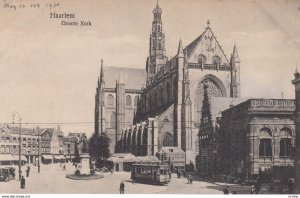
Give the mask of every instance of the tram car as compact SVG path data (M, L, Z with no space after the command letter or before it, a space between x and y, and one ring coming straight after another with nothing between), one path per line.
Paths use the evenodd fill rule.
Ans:
M170 169L169 165L157 164L132 164L131 169L131 179L135 182L146 183L150 184L167 185L170 181L171 172Z

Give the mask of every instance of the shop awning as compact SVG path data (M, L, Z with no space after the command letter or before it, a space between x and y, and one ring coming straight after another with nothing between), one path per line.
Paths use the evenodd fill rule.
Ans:
M149 164L149 162L153 163L156 162L160 162L160 160L155 156L138 156L137 159L136 163L137 162L148 162Z
M14 161L18 161L19 160L19 156L18 155L14 155L12 156ZM23 155L21 155L21 161L27 161L27 158Z
M109 160L107 161L112 161L114 163L119 163L123 161L119 158L117 157L111 157L107 159Z
M54 159L60 160L61 159L65 159L65 157L61 155L54 155L54 157L53 155Z
M43 158L48 160L52 160L54 158L50 155L42 155Z
M0 161L13 161L14 159L12 155L10 154L1 154L0 157Z

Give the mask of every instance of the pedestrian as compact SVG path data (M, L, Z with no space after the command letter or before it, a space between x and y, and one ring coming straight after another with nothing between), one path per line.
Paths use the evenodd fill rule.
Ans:
M120 189L120 194L124 194L125 189L125 185L123 181L122 180L120 184L120 187L119 191Z
M260 186L259 183L255 183L254 187L255 189L255 194L258 194L260 190Z
M249 192L251 194L255 194L256 193L255 189L255 185L252 185Z
M113 174L113 169L111 169L111 174Z
M66 170L65 163L63 166L63 170Z
M25 179L23 175L21 178L21 188L24 189L25 189Z
M192 184L193 180L191 175L189 175L190 184Z
M214 184L215 183L215 179L214 175L212 175L212 179L211 183Z
M223 193L225 194L229 194L229 190L227 186L223 189Z
M236 191L237 190L233 190L232 194L237 194Z
M27 166L26 173L26 177L29 177L30 170L30 166Z
M294 178L289 178L288 180L288 184L289 194L293 194L294 190L294 186L295 180Z
M172 175L171 171L169 171L169 177L171 180Z
M157 182L157 172L158 171L154 170L154 183Z

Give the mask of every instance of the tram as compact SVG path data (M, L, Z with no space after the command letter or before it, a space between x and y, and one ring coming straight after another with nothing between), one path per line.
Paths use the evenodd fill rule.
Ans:
M169 183L170 181L170 174L171 174L169 165L157 164L132 164L131 169L131 179L135 182L164 185Z

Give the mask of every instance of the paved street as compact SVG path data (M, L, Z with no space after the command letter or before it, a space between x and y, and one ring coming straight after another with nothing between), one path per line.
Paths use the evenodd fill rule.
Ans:
M130 173L126 172L115 172L112 176L109 172L104 174L104 178L96 180L72 180L65 177L66 173L74 173L74 167L70 164L66 164L66 171L63 171L59 164L55 164L51 165L43 165L40 174L37 173L37 167L31 167L30 177L26 179L26 189L20 189L20 181L14 180L7 182L1 182L0 189L0 193L18 193L41 194L47 193L64 194L114 194L119 193L119 184L122 179L125 183L125 193L136 194L150 194L154 193L165 194L207 194L223 194L218 186L202 181L196 181L191 184L187 184L187 180L185 178L177 179L173 173L172 180L168 186L160 186L132 183L130 179ZM23 173L25 173L25 167L23 167Z

